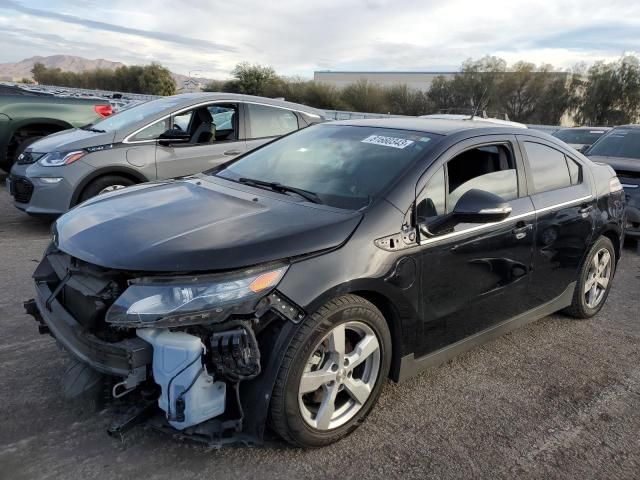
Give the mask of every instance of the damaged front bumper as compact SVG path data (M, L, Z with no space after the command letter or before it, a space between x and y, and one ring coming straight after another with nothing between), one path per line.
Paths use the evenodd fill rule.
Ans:
M293 326L288 307L286 316L280 311L285 300L274 291L253 320L231 318L221 323L204 327L190 327L190 333L162 328L115 329L117 338L98 338L106 335L93 333L98 322L87 306L96 305L96 310L104 312L118 295L112 272L105 272L104 279L94 266L78 266L64 253L49 250L34 274L36 298L24 303L26 311L38 321L40 334L50 333L72 357L113 380L112 396L130 402L125 412L108 431L113 435L121 435L130 428L142 422L151 427L172 434L175 438L203 442L211 446L237 442L261 444L271 391L279 363ZM283 336L271 332L268 336L275 351L268 347L264 358L269 370L261 375L260 352L254 331L266 325ZM155 396L139 395L140 391L156 391ZM74 296L80 291L80 300ZM242 407L251 404L251 410ZM300 310L290 309L298 315Z

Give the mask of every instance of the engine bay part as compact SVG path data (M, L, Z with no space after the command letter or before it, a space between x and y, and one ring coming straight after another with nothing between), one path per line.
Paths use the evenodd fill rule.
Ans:
M255 335L248 322L238 320L228 322L224 325L225 330L213 333L211 337L211 357L215 370L216 375L223 377L233 382L238 382L255 378L261 372L260 353Z
M179 430L198 424L224 413L226 397L226 382L214 381L214 377L208 374L202 360L205 348L199 337L182 332L171 332L165 329L148 329L137 329L136 334L153 346L153 360L152 365L154 381L162 388L158 403L159 407L166 412L166 416L170 425Z

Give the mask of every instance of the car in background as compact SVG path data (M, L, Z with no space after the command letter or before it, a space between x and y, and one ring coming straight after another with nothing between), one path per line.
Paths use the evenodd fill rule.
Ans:
M228 161L273 139L324 120L322 112L299 104L259 97L222 93L190 93L156 99L133 107L93 124L49 136L32 144L20 155L7 181L16 207L33 215L59 215L81 202L96 195L151 180L176 178L201 172Z
M640 125L623 125L612 129L591 146L585 153L593 161L608 164L614 168L626 193L627 207L626 236L640 239Z
M557 131L561 129L561 127L556 125L531 124L526 124L527 128L532 129L546 133L551 135L552 134Z
M86 125L112 114L112 107L108 100L99 98L84 98L60 96L26 90L19 87L8 85L0 85L0 168L8 172L19 155L30 145L39 139L50 134L64 130Z
M472 121L489 123L493 124L521 128L527 128L527 126L521 123L508 120L474 115L454 114L430 114L421 116L418 118L441 120Z
M552 133L551 134L582 153L592 145L611 129L610 127L573 127L571 128L563 128Z

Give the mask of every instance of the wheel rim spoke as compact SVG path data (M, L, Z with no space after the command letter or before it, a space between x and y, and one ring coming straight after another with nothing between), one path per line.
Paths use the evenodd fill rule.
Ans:
M596 298L597 292L597 283L594 283L592 287L589 292L589 296L588 303L590 306L594 306Z
M346 358L348 367L352 370L359 365L375 352L379 349L379 344L375 335L367 335L358 343L352 352L344 357Z
M609 281L608 278L604 277L600 277L597 279L597 283L604 289L606 289L608 285Z
M301 394L312 392L324 385L336 379L336 373L331 371L328 369L309 372L305 372L302 376L299 389Z
M331 387L327 387L321 404L316 415L316 420L317 428L322 429L328 429L333 415L335 411L335 402L338 391L338 385L334 383Z
M328 339L329 343L329 350L337 356L336 362L340 365L342 365L344 359L345 347L345 329L344 324L338 326L333 329Z
M359 379L347 378L344 382L344 386L352 398L361 405L364 404L369 397L371 390L370 386L361 380Z
M611 258L609 252L605 250L600 261L600 266L599 270L600 272L604 272L608 266L610 262Z
M585 282L584 293L587 294L591 289L596 281L596 277L592 277Z

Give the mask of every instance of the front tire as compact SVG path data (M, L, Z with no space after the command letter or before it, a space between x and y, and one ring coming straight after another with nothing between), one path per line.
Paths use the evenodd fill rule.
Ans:
M129 178L119 175L105 175L94 180L84 189L80 197L80 202L83 202L88 199L98 195L130 186L135 184L135 182Z
M320 447L338 441L356 429L364 420L376 402L388 375L391 359L391 337L386 321L378 309L364 298L353 295L345 295L332 300L323 306L301 326L291 342L279 371L273 393L270 409L270 422L275 431L288 442L300 447Z
M581 319L591 318L601 310L609 294L616 267L616 255L614 246L609 238L601 236L595 243L589 252L581 268L572 303L564 312L571 316Z

